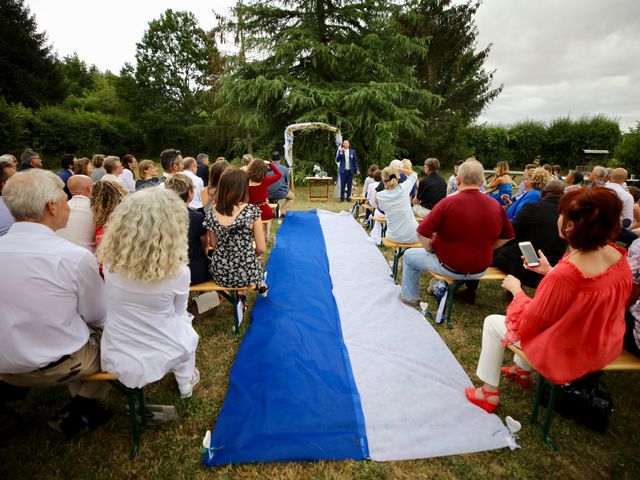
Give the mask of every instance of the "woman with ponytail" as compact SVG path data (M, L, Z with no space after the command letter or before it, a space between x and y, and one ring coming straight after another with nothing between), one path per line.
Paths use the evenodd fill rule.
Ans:
M417 175L413 170L399 167L394 167L388 166L382 170L381 176L384 186L384 190L376 193L376 200L379 210L384 211L387 226L386 237L396 242L403 243L413 243L417 242L417 235L416 231L418 224L413 213L409 194L417 182ZM400 184L400 173L407 175L407 179Z

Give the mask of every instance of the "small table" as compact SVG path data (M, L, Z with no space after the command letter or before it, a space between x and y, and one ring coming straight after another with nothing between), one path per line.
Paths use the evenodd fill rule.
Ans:
M310 201L315 200L320 200L329 201L329 196L330 188L333 183L333 177L305 177L304 179L308 186L308 198ZM323 185L326 189L324 194L316 195L313 194L313 188L316 187L323 187Z

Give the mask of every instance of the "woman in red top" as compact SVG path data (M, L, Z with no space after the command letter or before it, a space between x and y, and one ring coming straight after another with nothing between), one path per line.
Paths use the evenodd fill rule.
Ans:
M569 251L553 269L540 250L540 267L526 267L545 275L532 300L522 291L519 280L509 274L503 282L503 287L515 295L507 310L507 316L490 315L484 321L482 347L476 375L485 383L481 388L467 388L465 393L469 401L492 413L499 404L498 388L501 371L509 379L528 386L531 367L518 356L514 358L516 365L501 368L505 345L516 344L522 348L533 365L546 379L557 384L567 383L602 368L621 354L625 329L624 309L631 290L631 275L624 250L608 242L617 237L622 205L615 192L605 188L572 190L560 199L558 226L560 236L567 239Z
M261 211L261 220L271 220L274 216L274 212L267 202L268 192L268 187L272 184L280 180L283 175L273 162L268 162L257 158L252 160L248 167L247 172L250 181L249 186L250 203L258 206ZM268 166L273 171L274 175L268 177L264 177L268 170Z

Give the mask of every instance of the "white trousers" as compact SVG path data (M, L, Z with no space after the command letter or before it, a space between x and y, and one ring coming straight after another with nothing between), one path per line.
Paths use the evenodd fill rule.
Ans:
M170 370L173 372L177 382L179 386L184 385L190 383L194 372L195 364L195 352L192 353L188 353L178 360L177 364Z
M484 320L481 352L476 372L476 375L485 383L495 387L499 386L501 369L504 359L505 347L501 342L507 330L505 322L506 318L504 315L489 315ZM519 368L526 371L530 371L532 367L517 355L514 355L514 361ZM519 341L515 345L519 347Z

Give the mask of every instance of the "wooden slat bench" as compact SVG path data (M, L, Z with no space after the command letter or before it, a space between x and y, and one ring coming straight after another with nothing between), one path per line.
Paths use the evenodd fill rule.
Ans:
M401 243L395 242L383 236L382 241L384 246L390 248L394 248L394 253L392 271L392 277L395 283L397 283L397 275L399 263L400 259L408 249L413 248L422 248L421 244L416 242L412 244Z
M444 313L448 328L452 328L451 316L454 300L454 296L457 290L464 284L465 280L459 280L429 271L430 274L437 279L444 281L447 285L447 290L448 290L446 303ZM495 267L489 267L483 276L475 280L502 280L508 275Z
M533 407L531 418L532 423L542 428L544 441L548 446L557 451L557 449L549 434L554 413L557 394L558 385L550 382L540 374L538 372L538 384ZM636 357L624 349L620 356L612 362L604 367L601 371L640 371L640 358ZM544 420L541 424L539 416L542 397L545 384L550 385L549 399ZM523 350L513 344L507 347L515 354L519 356L530 365L534 368L535 367L529 360Z
M381 224L381 238L385 239L386 231L386 218L383 216L374 216L370 218L372 218L374 222L377 222Z
M238 315L237 308L240 298L240 294L245 291L255 289L255 286L249 286L238 288L233 288L223 287L212 281L208 281L202 283L190 286L190 293L217 292L220 294L232 304L234 317L234 334L237 341L239 338L239 333L240 319Z

